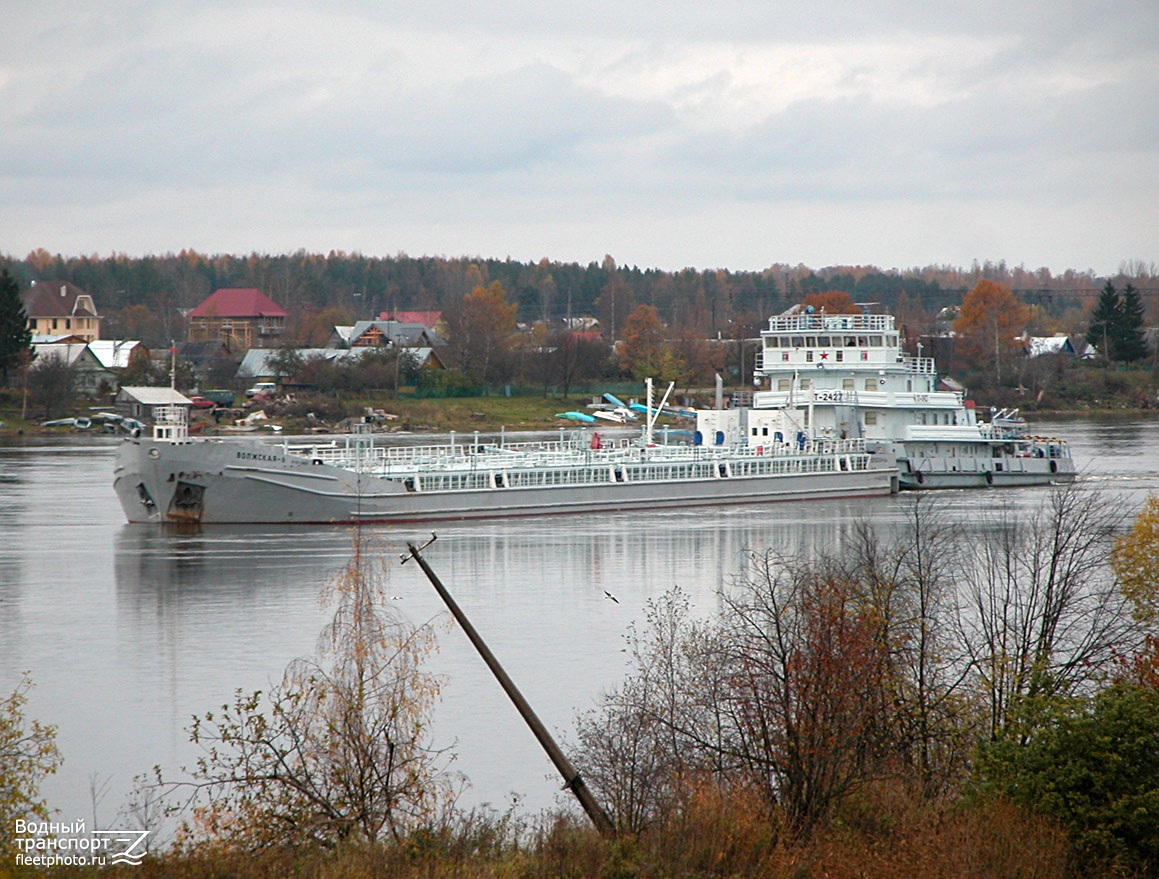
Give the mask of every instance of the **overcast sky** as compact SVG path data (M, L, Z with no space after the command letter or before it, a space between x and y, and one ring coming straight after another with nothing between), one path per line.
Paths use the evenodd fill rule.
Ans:
M99 253L350 251L590 262L611 254L621 266L761 269L773 263L967 266L975 260L1113 274L1126 260L1159 261L1159 2L1155 0L1005 0L1001 2L708 0L427 0L421 2L171 2L3 0L0 31L0 251L21 258L36 246L68 255Z

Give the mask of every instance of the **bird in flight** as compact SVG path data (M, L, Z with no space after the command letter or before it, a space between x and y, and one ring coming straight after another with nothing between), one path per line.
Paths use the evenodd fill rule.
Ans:
M604 590L604 593L607 598L618 604L619 602L617 598L607 590Z

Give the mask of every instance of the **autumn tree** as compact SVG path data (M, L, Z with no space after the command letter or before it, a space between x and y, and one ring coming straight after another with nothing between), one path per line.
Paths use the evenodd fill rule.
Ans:
M1130 531L1116 539L1111 563L1120 588L1132 604L1136 618L1151 625L1159 619L1159 495L1151 494L1135 519Z
M685 366L667 340L665 327L660 319L658 311L654 306L640 305L625 320L622 336L622 344L619 349L621 368L630 373L635 379L642 380L650 377L662 381L674 381L679 379Z
M1050 495L1044 509L1029 520L988 522L983 538L966 540L919 497L909 509L907 527L886 541L864 522L830 555L792 557L773 551L750 553L743 577L720 594L721 612L711 620L693 618L677 592L649 606L646 630L629 638L634 670L578 726L582 769L603 802L611 804L620 827L636 830L673 816L687 791L707 784L719 791L760 790L770 814L806 835L847 803L883 784L901 786L926 802L960 792L980 741L1022 748L1036 735L1033 717L1093 692L1142 641L1109 577L1105 559L1116 527L1116 511L1103 497L1070 485ZM1159 680L1152 666L1147 681Z
M511 338L516 328L517 304L508 302L501 282L493 281L487 286L477 286L449 311L446 317L449 335L449 354L453 366L475 376L482 385L492 383L507 377Z
M1074 483L1051 491L1042 507L1024 520L1012 521L1003 510L990 525L993 538L964 544L961 623L963 647L968 650L979 701L985 705L990 740L1017 730L1027 704L1072 695L1102 677L1118 655L1137 639L1125 601L1110 575L1109 562L1114 535L1121 522L1120 510L1103 496Z
M712 768L711 753L726 750L725 729L712 725L711 683L703 693L699 684L722 681L727 673L717 652L718 628L711 622L692 618L687 597L677 588L647 603L644 628L630 627L627 639L634 669L626 679L604 695L599 706L577 718L575 751L581 772L620 832L637 833L662 820L676 807L681 787L697 774Z
M861 596L880 625L878 633L887 658L887 691L890 705L881 707L891 727L891 751L919 786L921 796L928 799L944 794L961 774L974 743L975 712L969 709L971 698L966 686L969 670L967 653L960 645L953 622L957 614L960 533L940 513L933 501L917 492L906 507L906 526L886 542L868 522L857 523L846 550L848 578L858 583Z
M549 261L544 257L536 266L534 274L534 289L536 293L539 320L545 323L549 321L558 295L558 291L555 280L552 274Z
M424 669L424 660L435 647L430 628L415 629L386 604L384 559L371 551L360 532L355 535L351 559L324 595L336 609L319 640L317 659L293 661L269 695L237 693L232 703L194 719L190 738L203 752L189 780L166 786L172 794L187 792L185 833L192 839L204 836L252 851L274 846L335 846L345 841L371 843L434 824L449 804L455 786L445 767L445 756L428 743L431 710L439 694L440 680Z
M690 386L712 386L716 374L725 373L726 353L725 347L720 344L712 344L700 336L687 331L672 343L672 347L683 367L683 377L686 388Z
M164 334L160 322L147 305L141 304L129 305L110 315L106 326L102 327L102 333L108 332L114 338L142 341L145 345L153 347L169 344L172 338Z
M634 308L634 298L632 290L621 275L615 261L610 255L606 255L601 265L601 270L605 280L603 289L595 303L602 325L606 328L609 339L614 343L626 332L626 317Z
M758 353L761 349L760 334L766 318L755 314L739 314L730 322L729 337L731 341L728 360L734 361L736 382L743 385L749 383ZM732 371L732 362L727 367Z
M272 376L281 381L297 381L305 360L298 348L288 344L284 344L270 355L267 361L267 369L271 370Z
M925 336L932 335L934 331L934 319L923 306L920 298L912 300L904 290L899 293L895 309L896 323L901 333L903 344L910 353L917 353L916 344Z
M726 716L735 736L732 745L752 779L763 779L767 797L783 809L792 826L804 834L829 815L835 805L878 772L878 756L888 748L889 728L881 711L888 692L888 654L891 648L882 637L881 620L864 600L856 584L828 569L768 552L751 554L748 575L739 594L726 597L725 620L729 636L720 643L732 672L727 681Z
M49 811L45 802L39 798L39 787L44 778L54 773L62 761L56 742L56 728L26 718L25 711L32 682L25 675L10 694L0 701L0 864L13 865L16 853L13 823L18 819L49 818Z
M347 308L340 305L334 305L319 309L312 307L291 311L286 328L286 338L304 347L322 348L326 346L334 335L336 326L350 325L354 322L353 313Z
M549 338L549 357L548 368L544 373L545 381L549 378L559 384L563 397L568 397L573 384L580 381L599 378L605 374L611 359L609 349L605 342L588 334L565 330Z
M47 355L38 358L27 371L26 378L28 393L32 406L39 411L42 419L52 419L65 410L74 401L76 384L76 368L62 357Z
M619 825L632 830L663 817L686 786L708 781L719 789L744 788L760 791L767 808L778 811L789 828L805 835L829 814L835 805L874 774L888 729L881 712L886 699L887 658L877 618L854 585L832 573L770 552L751 553L746 578L721 597L726 607L718 621L697 621L689 616L686 603L677 592L649 608L649 630L632 639L636 669L580 727L582 769L603 802L611 804Z
M825 292L808 294L801 303L805 307L812 306L818 313L823 312L829 314L862 314L862 308L855 304L850 294L844 291L836 290L830 290Z
M1002 380L1003 364L1009 364L1021 345L1021 338L1031 317L1030 310L1015 298L1010 288L984 279L966 294L953 327L959 338L958 349L961 356L973 364L979 371L993 375L996 383L1000 384Z
M5 268L0 273L0 386L7 386L11 372L23 365L31 358L31 333L16 281Z

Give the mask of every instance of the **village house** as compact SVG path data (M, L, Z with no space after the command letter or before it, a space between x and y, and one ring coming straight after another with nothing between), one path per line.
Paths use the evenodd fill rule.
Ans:
M121 371L125 370L135 363L140 361L148 362L150 355L149 349L139 340L97 340L89 343L89 349L105 369Z
M284 331L287 312L259 290L252 288L221 288L188 313L189 325L188 340L192 342L212 340L220 340L231 352L239 353L251 348L274 347Z
M102 317L98 312L91 296L70 283L57 281L33 281L31 287L21 297L29 328L33 335L44 336L58 336L64 334L74 334L88 342L100 339L100 324Z
M1045 355L1060 355L1066 357L1088 358L1094 355L1093 349L1082 335L1057 334L1050 337L1027 337L1023 344L1023 351L1027 357L1033 358Z
M445 334L445 327L442 320L443 316L443 311L382 311L378 317L378 321L393 321L399 323L420 324L430 330L440 334Z
M388 320L375 320L373 321L359 321L351 326L336 326L333 342L338 346L354 348L363 347L378 347L433 348L442 343L437 334L421 322L406 323Z
M246 354L238 368L236 377L239 382L263 380L281 383L288 377L278 366L279 356L284 352L280 349L251 349ZM339 365L356 364L361 357L373 350L366 345L350 348L313 348L289 349L304 361L323 359ZM415 367L422 369L443 370L445 366L435 350L430 347L406 348L406 355L412 358Z
M118 383L118 373L101 362L91 349L89 342L79 335L73 334L65 336L51 337L34 336L31 345L34 356L34 363L40 364L52 362L60 363L71 368L73 387L76 392L91 395L115 389Z

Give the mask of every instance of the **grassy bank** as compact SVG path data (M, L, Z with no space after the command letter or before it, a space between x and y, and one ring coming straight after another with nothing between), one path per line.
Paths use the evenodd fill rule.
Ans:
M897 879L1021 877L1080 877L1105 875L1098 865L1076 865L1061 830L1005 803L963 808L897 802L897 790L882 793L892 801L873 804L889 811L843 815L809 839L792 839L759 807L714 796L700 796L667 822L639 835L603 839L582 820L554 814L529 822L473 817L454 828L375 845L347 844L336 849L298 850L270 848L261 851L217 843L205 843L170 852L153 852L137 867L47 870L53 876L121 876L147 879L199 879L203 877L337 879L506 879L628 879L762 877L773 879ZM1124 877L1136 875L1124 870L1113 875Z
M413 430L449 431L498 430L501 426L514 430L536 430L551 429L566 422L554 417L560 412L583 408L583 404L573 399L566 400L538 397L476 397L472 398L426 399L402 399L382 401L376 406L399 417L392 425L407 425Z

